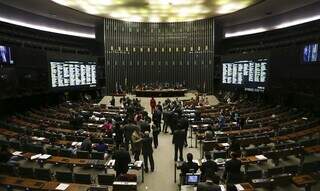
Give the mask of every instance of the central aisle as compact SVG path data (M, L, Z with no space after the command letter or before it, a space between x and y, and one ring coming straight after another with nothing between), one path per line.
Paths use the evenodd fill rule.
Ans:
M161 132L159 135L159 145L157 149L154 149L153 157L155 162L155 171L153 172L145 173L145 179L144 183L138 183L138 191L174 191L178 190L179 175L180 171L177 171L177 183L174 183L174 146L172 143L172 135L169 133L165 134ZM183 154L184 152L184 158L186 161L186 154L190 152L193 154L195 159L200 159L200 148L189 148L191 143L188 137L188 148L184 147ZM141 104L149 114L151 118L151 113L149 104L150 98L145 98L139 97ZM217 99L213 96L208 96L210 104L214 105L218 103ZM195 99L195 95L191 93L187 93L185 97L179 97L179 99L189 99L193 96ZM100 103L108 103L111 97L106 95ZM160 100L162 104L166 98L155 98L157 102ZM116 105L119 105L119 97L116 97ZM140 160L143 160L143 156L140 154ZM131 98L136 96L129 95L130 99ZM194 138L193 140L193 146L195 145ZM171 100L176 99L174 98L170 98Z

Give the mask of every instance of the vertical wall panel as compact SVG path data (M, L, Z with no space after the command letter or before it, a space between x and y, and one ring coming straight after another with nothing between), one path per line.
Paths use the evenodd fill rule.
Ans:
M106 61L107 65L106 72L106 86L109 92L113 92L116 86L116 82L120 83L124 89L130 89L140 83L154 82L182 83L186 84L187 88L194 89L200 88L203 91L203 83L206 82L206 91L213 91L213 77L214 45L214 19L209 19L191 22L169 23L138 23L126 22L110 19L106 19L106 28L105 32L106 48ZM124 86L127 78L127 87Z

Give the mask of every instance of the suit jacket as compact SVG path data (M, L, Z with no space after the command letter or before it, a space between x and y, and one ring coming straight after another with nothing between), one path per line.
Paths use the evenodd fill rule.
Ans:
M117 151L116 151L113 157L114 160L115 158L115 170L122 173L126 173L127 172L129 168L128 165L131 161L130 155L128 151L124 150L119 150Z
M197 172L198 168L199 168L197 163L191 162L184 162L181 167L181 171L182 175L186 175L184 174L189 173L195 172L193 173Z
M229 183L236 183L240 181L241 181L241 170L240 172L241 165L241 161L237 159L231 159L225 163L225 170L223 176L227 181Z
M221 191L221 190L220 186L215 184L211 182L200 182L197 186L197 191Z
M209 175L210 173L210 175L215 174L218 168L217 163L212 160L208 160L210 161L207 161L203 163L202 164L201 169L200 167L201 173L201 175L205 177Z
M142 153L144 155L148 155L153 153L152 142L152 138L150 137L145 137L143 138Z
M174 131L173 136L173 144L181 146L183 146L185 142L185 139L186 135L185 137L186 133L185 130L181 129L183 130L178 130Z

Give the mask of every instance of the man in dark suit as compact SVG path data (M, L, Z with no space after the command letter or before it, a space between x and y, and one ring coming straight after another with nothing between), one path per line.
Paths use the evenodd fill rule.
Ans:
M149 132L145 132L142 142L142 152L144 160L145 170L145 172L147 172L149 171L148 164L148 159L149 159L151 171L152 173L154 170L154 165L153 152L152 143L152 139L149 135Z
M210 178L215 174L218 168L218 167L215 161L213 161L211 156L208 152L205 156L206 161L202 163L201 167L200 168L201 172L202 180L206 180L209 176L210 174L211 176Z
M175 151L174 160L177 161L178 155L178 149L179 151L179 157L180 161L183 161L183 148L185 141L185 134L186 134L184 129L178 129L174 131L173 136L173 140L172 142L175 146Z
M124 149L125 148L120 147L120 149L114 153L116 154L113 155L113 159L115 159L115 166L114 168L116 172L116 177L117 177L122 174L126 174L127 173L129 168L128 165L131 161L130 155L129 152Z
M184 144L185 146L189 145L187 143L187 136L189 124L189 121L185 118L181 116L181 113L177 114L179 115L178 126L179 129L183 129L185 131L185 135Z
M241 166L241 162L238 158L237 160L238 155L239 154L235 152L231 152L230 157L231 155L231 160L230 160L225 163L225 170L223 174L223 178L224 178L227 184L233 184L241 182L242 178L242 175L240 170Z
M219 185L216 185L220 182L215 182L215 178L214 174L211 175L206 177L206 180L207 181L198 183L197 187L197 191L221 191L221 189Z
M188 153L187 156L187 162L184 162L181 167L181 172L182 176L185 176L187 172L188 173L193 173L197 172L199 168L197 163L193 162L193 155L190 153Z

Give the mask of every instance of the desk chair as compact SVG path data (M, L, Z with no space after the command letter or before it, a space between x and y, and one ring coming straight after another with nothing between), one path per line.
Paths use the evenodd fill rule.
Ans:
M77 151L77 158L85 159L89 159L90 157L90 155L88 151Z
M52 180L51 171L50 169L40 168L36 168L34 171L35 178L41 180L50 181Z
M16 176L16 170L14 166L12 165L11 165L4 163L0 163L0 170L1 174L3 174L11 176Z
M55 176L55 177L58 182L69 183L73 183L73 176L72 172L62 172L56 171Z
M220 158L226 159L227 157L227 152L225 151L214 151L213 156L214 161L215 159Z
M297 165L292 165L288 166L284 166L283 171L285 173L297 174L299 169L299 166Z
M277 167L279 168L274 168L268 169L267 173L266 174L267 177L271 177L275 175L282 174L283 172L283 168L281 167Z
M19 173L19 176L23 178L29 178L33 179L34 177L34 171L32 167L19 167L18 169Z
M61 149L54 147L49 147L45 150L47 150L47 154L49 154L53 156L59 156L59 150Z
M95 152L95 151L91 153L91 158L93 159L104 160L104 157L105 153L103 152Z
M114 181L115 181L115 175L113 174L99 174L98 177L98 184L101 185L105 185L112 186Z
M76 141L76 139L74 135L66 135L65 137L67 141Z
M249 169L246 173L246 178L250 183L251 179L258 179L262 177L262 170L250 170L249 172Z
M60 156L72 158L73 156L73 154L71 150L65 149L61 149L60 152Z
M318 161L316 161L314 162L304 163L302 168L302 172L305 173L309 173L318 171L320 169L319 165L320 165Z
M91 176L90 174L84 174L74 173L74 181L75 183L84 184L90 184L92 183Z
M32 152L35 153L44 153L44 150L42 145L32 145Z
M17 141L11 141L13 142L9 142L10 147L11 147L16 150L21 150L21 147L19 142Z

